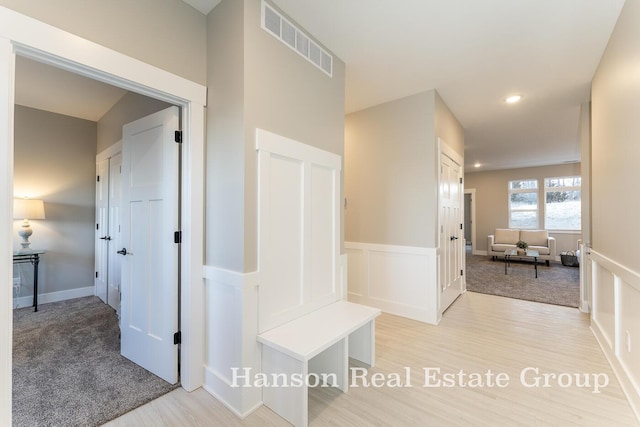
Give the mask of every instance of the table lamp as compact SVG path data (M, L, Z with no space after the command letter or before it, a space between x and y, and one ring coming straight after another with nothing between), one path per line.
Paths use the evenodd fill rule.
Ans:
M45 219L44 205L43 200L23 198L14 198L13 210L14 214L14 219L23 219L23 223L21 228L18 233L22 239L20 252L27 252L31 250L29 247L30 243L29 238L33 233L29 223L29 219L36 220Z

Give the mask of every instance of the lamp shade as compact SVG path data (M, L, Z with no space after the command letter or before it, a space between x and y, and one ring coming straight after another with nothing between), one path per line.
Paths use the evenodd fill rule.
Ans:
M43 200L38 199L16 198L15 197L13 206L14 210L14 219L25 219L36 220L45 219L45 215L44 206Z

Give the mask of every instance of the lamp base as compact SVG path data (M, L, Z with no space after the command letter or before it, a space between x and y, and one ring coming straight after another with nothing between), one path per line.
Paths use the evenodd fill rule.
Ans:
M22 240L20 243L22 247L19 251L21 253L26 252L30 252L33 250L28 246L30 246L29 237L34 233L30 226L29 221L25 219L18 233Z

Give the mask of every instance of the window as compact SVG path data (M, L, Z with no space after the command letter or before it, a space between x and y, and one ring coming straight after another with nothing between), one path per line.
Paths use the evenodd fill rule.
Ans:
M581 230L581 178L575 176L571 177L545 178L545 228L551 230Z
M538 180L516 180L514 181L509 181L509 228L532 229L538 228Z

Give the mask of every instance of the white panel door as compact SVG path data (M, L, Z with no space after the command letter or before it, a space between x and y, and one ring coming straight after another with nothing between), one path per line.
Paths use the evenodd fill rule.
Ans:
M107 303L108 253L109 244L108 241L108 218L109 198L108 194L109 182L109 159L100 160L96 165L96 219L95 242L95 294L105 303Z
M440 243L441 250L440 277L441 291L440 312L442 312L462 293L463 283L462 277L463 273L463 256L464 252L463 243L464 232L462 228L463 220L462 198L463 194L461 178L462 178L461 165L443 152L441 158L440 190L440 226L441 230Z
M110 306L120 313L120 295L121 273L121 257L116 251L121 249L121 227L120 223L122 184L121 176L122 154L118 154L109 159L109 201L108 252L107 301Z
M122 193L122 246L120 250L122 266L121 321L121 354L172 384L178 382L178 346L174 344L174 335L178 330L178 255L179 245L174 242L174 232L179 230L179 198L178 194L179 158L179 145L174 140L174 133L178 128L179 111L176 106L164 110L123 126Z

